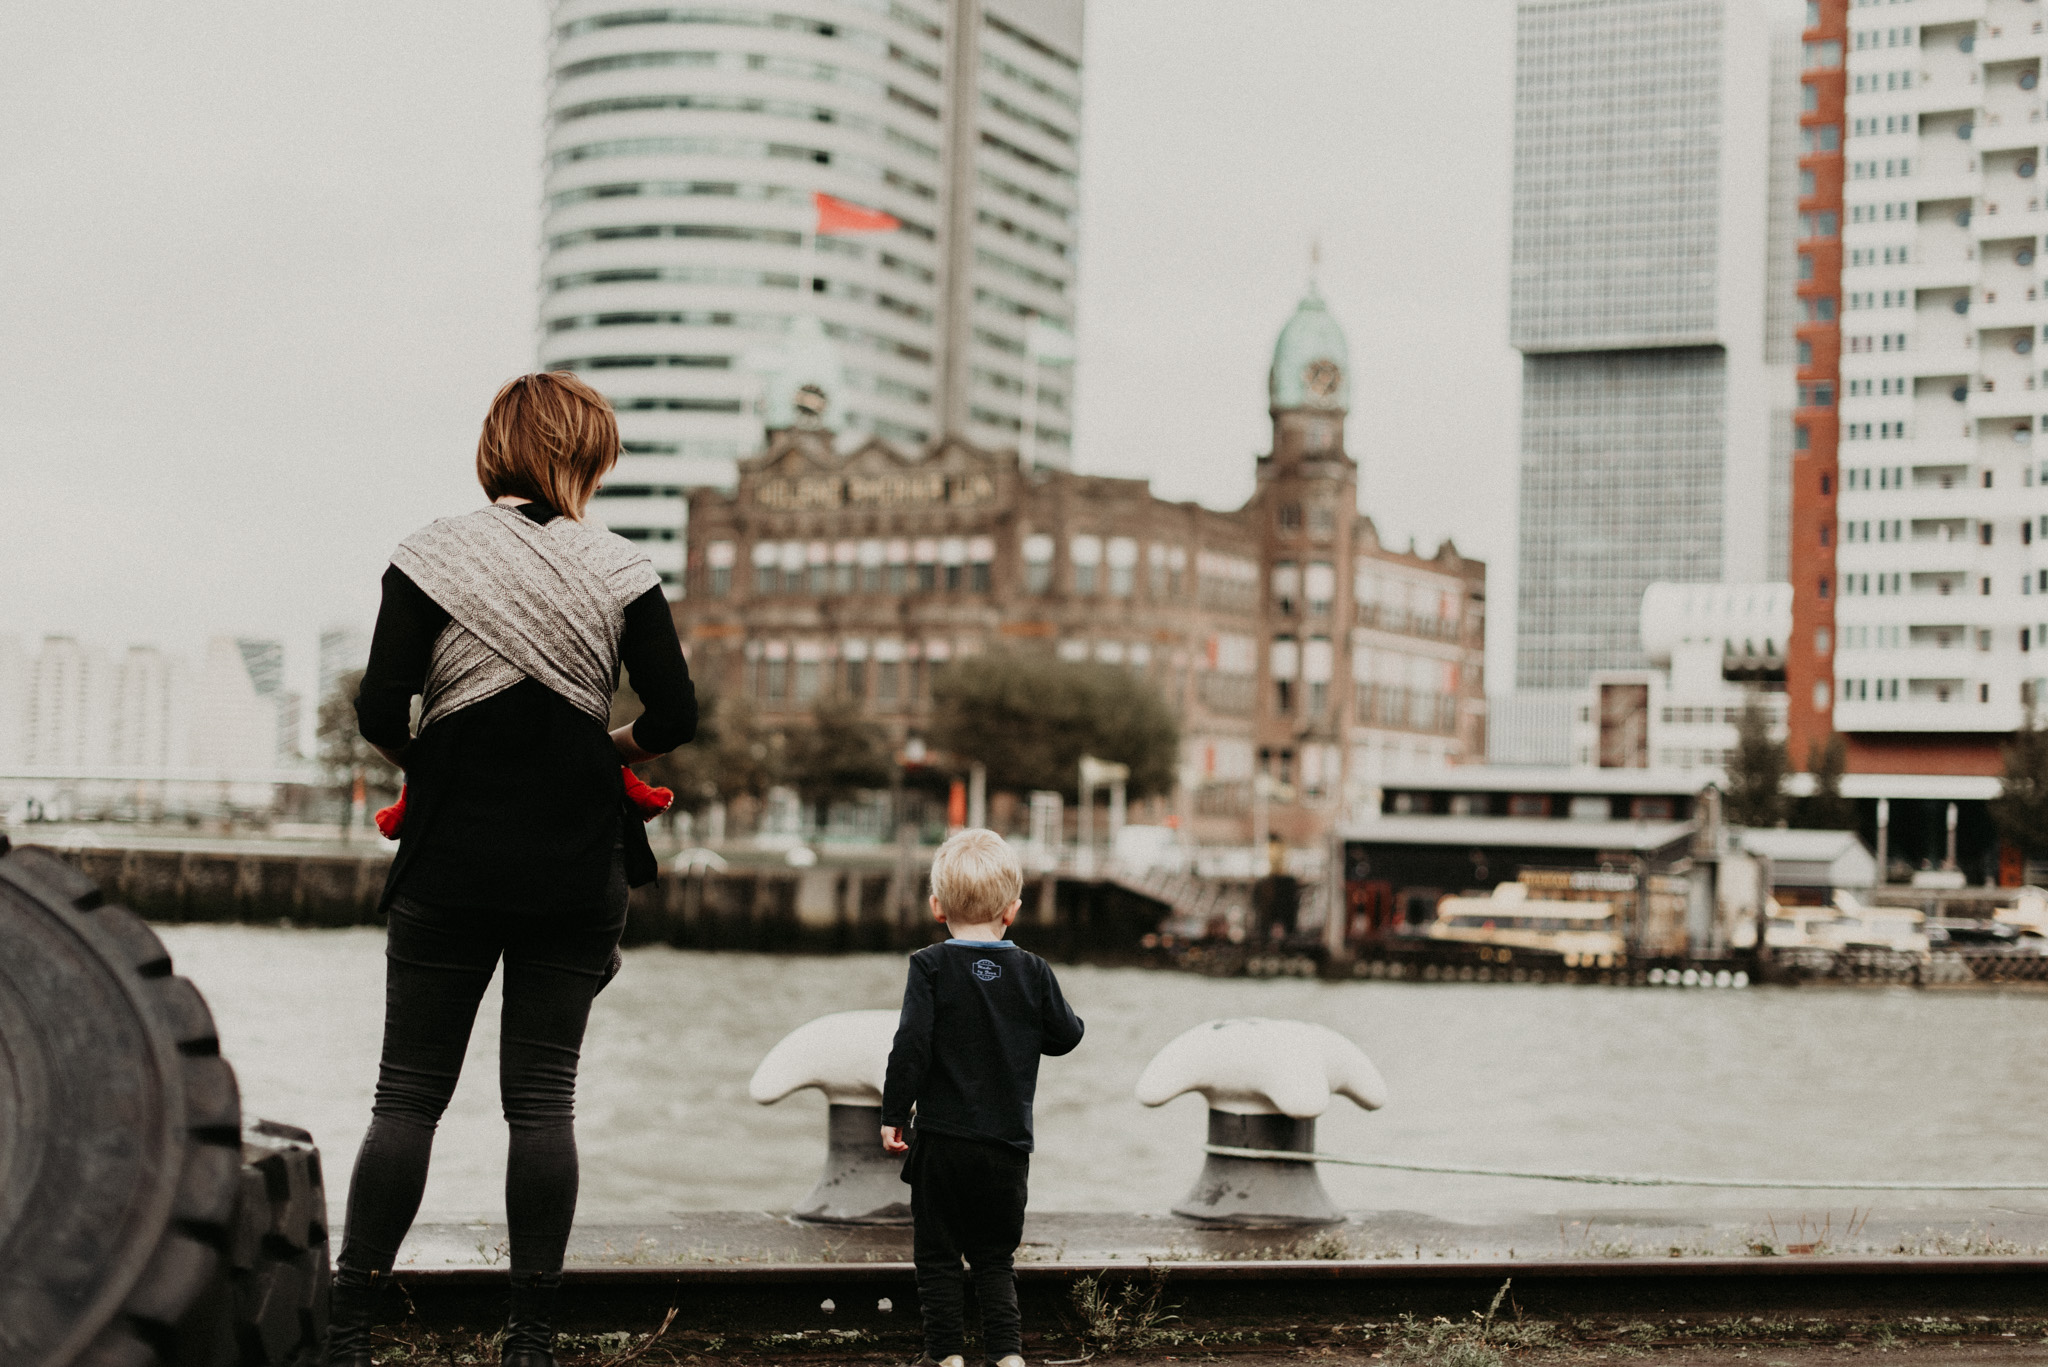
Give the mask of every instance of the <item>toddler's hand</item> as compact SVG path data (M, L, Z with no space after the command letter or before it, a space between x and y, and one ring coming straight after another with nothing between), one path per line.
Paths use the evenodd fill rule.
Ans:
M909 1145L903 1140L901 1127L885 1126L880 1127L881 1144L887 1154L902 1154L908 1151Z

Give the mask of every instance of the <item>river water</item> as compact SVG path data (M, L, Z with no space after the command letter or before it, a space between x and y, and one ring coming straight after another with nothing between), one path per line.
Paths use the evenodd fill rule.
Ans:
M1889 989L1709 990L1215 979L1141 970L1069 966L1059 976L1089 1032L1076 1054L1044 1062L1030 1198L1038 1210L1164 1210L1185 1193L1200 1166L1205 1112L1198 1096L1148 1110L1131 1099L1135 1078L1155 1051L1184 1028L1218 1017L1257 1015L1319 1021L1355 1039L1387 1076L1393 1101L1370 1115L1339 1098L1317 1129L1325 1152L1482 1166L1786 1178L2048 1181L2048 996ZM644 949L629 950L624 971L595 1003L578 1099L583 1180L580 1218L590 1222L652 1220L673 1209L786 1209L810 1188L823 1157L824 1101L812 1092L763 1108L746 1099L746 1081L761 1056L789 1029L827 1011L896 1006L905 969L896 955L807 958ZM206 993L249 1113L308 1127L324 1149L336 1216L368 1113L381 1029L382 931L175 925L158 929L183 972ZM1865 1196L1601 1187L1323 1167L1325 1185L1349 1209L1458 1212L1672 1206L1819 1208L1861 1206L2048 1210L2048 1195ZM496 986L481 1012L462 1083L440 1131L422 1220L503 1219L504 1128L496 1110Z

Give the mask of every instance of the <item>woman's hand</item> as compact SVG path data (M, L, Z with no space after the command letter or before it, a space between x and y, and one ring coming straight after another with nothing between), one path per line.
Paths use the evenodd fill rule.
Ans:
M885 1152L893 1155L905 1153L909 1150L909 1144L903 1140L901 1127L883 1125L880 1129L881 1144Z
M638 745L633 735L633 725L629 723L609 732L610 738L623 763L629 765L643 762L658 757L655 753L647 751Z

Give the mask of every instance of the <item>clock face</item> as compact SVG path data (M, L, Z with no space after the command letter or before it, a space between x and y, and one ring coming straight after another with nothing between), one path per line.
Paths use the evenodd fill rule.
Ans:
M1342 372L1339 366L1327 359L1319 359L1306 364L1303 373L1303 381L1307 393L1312 399L1327 402L1334 398L1342 381Z

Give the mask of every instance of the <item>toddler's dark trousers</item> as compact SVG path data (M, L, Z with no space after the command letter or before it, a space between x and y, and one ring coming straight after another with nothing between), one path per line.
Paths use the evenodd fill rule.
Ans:
M1013 1261L1021 1239L1028 1188L1029 1154L1005 1144L920 1132L907 1165L912 1191L914 1253L927 1355L935 1360L964 1351L965 1285L971 1273L982 1322L982 1350L988 1362L1023 1351Z
M535 913L439 908L395 896L389 910L385 1036L371 1124L357 1158L348 1198L346 1238L338 1263L362 1271L389 1271L424 1191L435 1130L456 1086L478 1005L502 957L505 972L500 1040L500 1091L509 1137L506 1189L511 1269L516 1272L560 1271L580 1186L574 1127L574 1097L580 1050L592 1001L607 979L626 916L627 890L623 869L615 865L603 903L578 911Z

